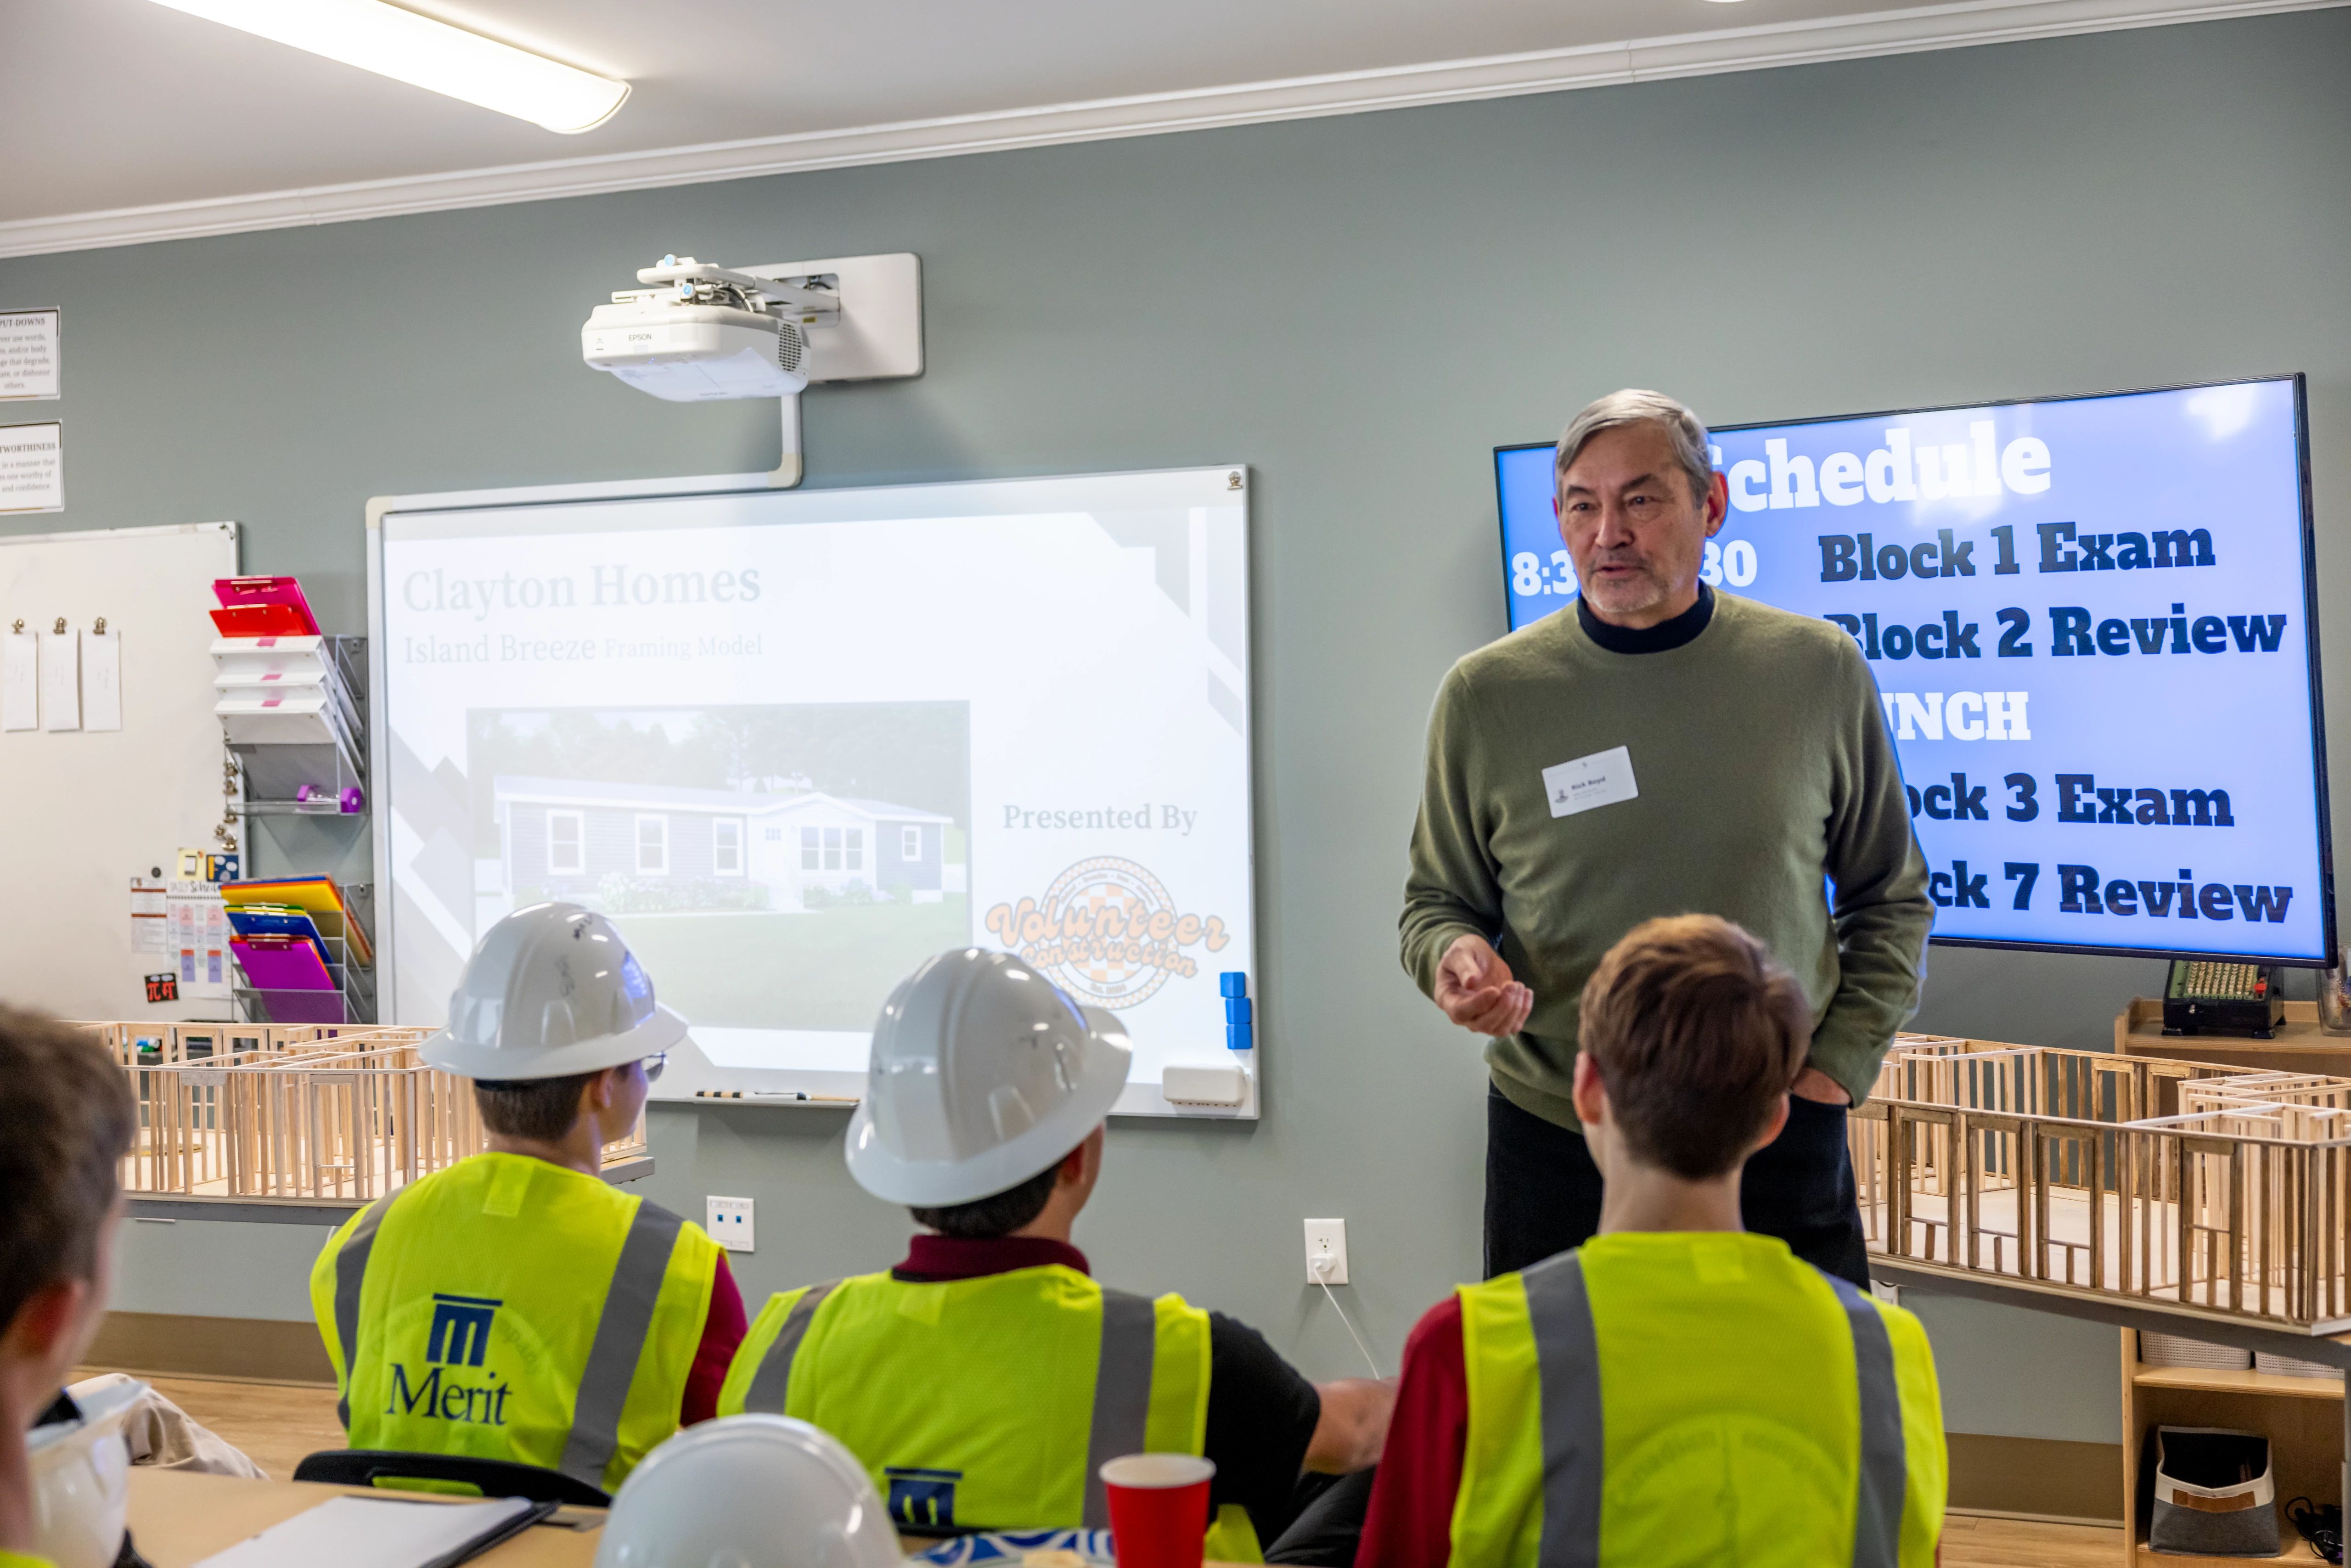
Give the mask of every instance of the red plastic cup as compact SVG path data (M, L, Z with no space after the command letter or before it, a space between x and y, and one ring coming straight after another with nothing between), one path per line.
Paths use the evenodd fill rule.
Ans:
M1119 1568L1202 1568L1211 1482L1216 1464L1203 1457L1170 1453L1142 1453L1113 1458L1101 1467Z

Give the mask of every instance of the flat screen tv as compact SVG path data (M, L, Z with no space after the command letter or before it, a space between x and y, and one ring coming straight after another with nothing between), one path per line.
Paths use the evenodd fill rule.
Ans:
M1717 428L1711 455L1730 490L1725 526L1706 549L1702 577L1716 589L1841 625L1869 663L1900 761L1937 909L1934 940L1944 944L2327 966L2335 949L2304 390L2297 374L2235 382ZM1548 443L1496 449L1505 590L1512 630L1573 608L1577 583L1552 513L1552 447Z

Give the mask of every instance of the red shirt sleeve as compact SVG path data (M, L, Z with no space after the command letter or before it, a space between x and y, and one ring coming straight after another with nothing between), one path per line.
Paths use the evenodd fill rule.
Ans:
M1377 1469L1355 1563L1357 1568L1444 1568L1451 1554L1450 1529L1463 1469L1468 1409L1461 1310L1458 1294L1450 1294L1426 1313L1409 1335L1404 1350L1399 1391L1386 1442Z
M742 1298L725 1256L718 1259L706 1317L683 1396L680 1426L691 1426L716 1416L718 1396L729 1367L748 1327Z

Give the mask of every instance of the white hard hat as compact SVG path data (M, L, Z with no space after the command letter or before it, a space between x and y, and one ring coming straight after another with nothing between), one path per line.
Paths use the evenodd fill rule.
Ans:
M420 1045L423 1063L472 1080L529 1081L601 1071L666 1051L685 1036L685 1019L655 1000L653 985L608 919L575 904L544 903L516 910L495 924L477 945L450 999L449 1023Z
M624 1480L601 1531L593 1568L902 1568L904 1558L882 1501L863 1467L836 1438L803 1420L758 1412L709 1420L685 1429L657 1447Z
M1125 1084L1133 1051L1123 1028L1109 1013L1081 1010L1042 976L1009 953L962 948L933 956L892 992L873 1030L867 1091L848 1128L845 1156L852 1175L866 1190L889 1201L920 1207L956 1205L993 1196L1050 1169L1102 1122Z
M120 1555L126 1527L129 1457L122 1429L132 1408L148 1391L145 1384L129 1379L78 1403L79 1418L35 1427L26 1437L34 1494L35 1556L55 1563L57 1568L113 1568Z

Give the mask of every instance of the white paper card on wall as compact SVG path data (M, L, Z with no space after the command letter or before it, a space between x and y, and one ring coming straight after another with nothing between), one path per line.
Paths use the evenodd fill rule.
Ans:
M1544 768L1541 775L1551 816L1554 819L1637 798L1637 787L1627 747L1619 747Z
M110 631L85 632L81 643L81 677L83 729L89 731L120 731L121 727L121 646L120 632Z
M162 954L169 951L167 891L164 882L134 874L130 880L130 912L132 953L140 954Z
M61 423L0 426L0 514L63 510L61 444Z
M52 732L78 730L81 726L79 686L78 632L69 629L64 632L47 632L41 633L40 698L46 729Z
M0 312L0 401L56 399L61 396L61 315L57 309Z
M38 724L38 642L36 633L10 632L0 634L0 731L37 730Z

